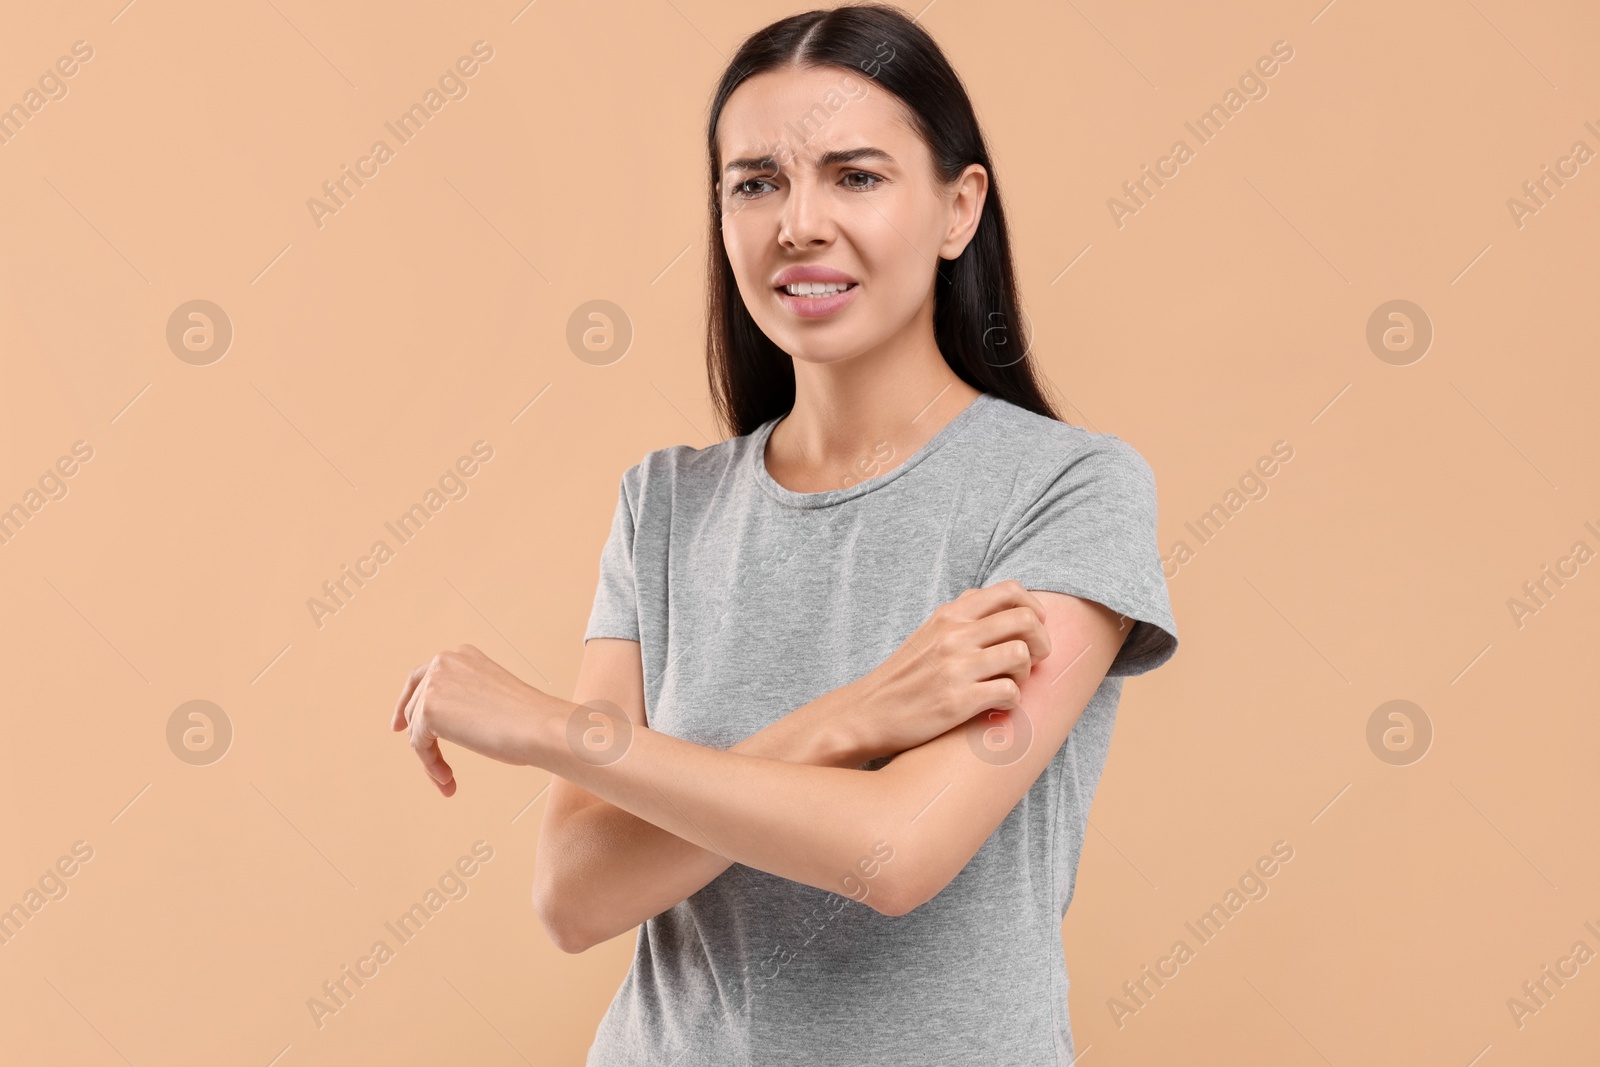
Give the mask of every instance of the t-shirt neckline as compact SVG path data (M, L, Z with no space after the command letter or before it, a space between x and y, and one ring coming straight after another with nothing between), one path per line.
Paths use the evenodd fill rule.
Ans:
M755 480L766 493L780 503L794 508L818 508L840 504L874 491L892 482L915 467L952 439L967 425L972 422L977 413L995 399L992 394L981 392L975 398L921 447L890 470L880 475L837 489L805 493L793 491L776 482L766 467L764 457L766 445L772 431L783 416L774 417L758 427L752 436L750 466Z

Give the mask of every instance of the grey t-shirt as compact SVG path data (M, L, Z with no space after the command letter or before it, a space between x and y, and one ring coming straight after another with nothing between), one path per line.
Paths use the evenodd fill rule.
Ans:
M649 728L723 750L820 695L853 681L890 656L941 602L1005 579L1102 602L1134 623L1104 682L1045 770L961 872L933 899L903 916L888 917L853 899L735 863L701 890L639 926L633 961L588 1050L587 1067L787 1064L1041 1067L1073 1062L1061 925L1072 894L1089 808L1106 759L1123 677L1151 670L1174 655L1177 639L1156 539L1154 473L1139 453L1120 438L1067 425L986 393L977 397L924 446L881 474L826 492L798 493L780 486L767 471L763 450L776 418L746 435L698 449L682 445L652 451L623 475L586 636L639 640Z

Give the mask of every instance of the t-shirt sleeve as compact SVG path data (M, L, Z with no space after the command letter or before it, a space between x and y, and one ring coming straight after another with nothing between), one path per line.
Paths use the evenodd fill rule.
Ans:
M611 637L638 641L640 636L634 560L635 520L634 502L629 497L631 469L620 478L617 502L609 534L600 555L599 575L593 604L584 635L584 641L597 637Z
M1062 463L1047 471L1032 491L1034 499L1003 541L981 584L987 586L1012 578L1028 589L1059 592L1102 603L1133 624L1108 671L1107 676L1140 675L1166 662L1176 651L1178 641L1157 542L1157 510L1154 472L1135 448L1113 435L1097 435Z

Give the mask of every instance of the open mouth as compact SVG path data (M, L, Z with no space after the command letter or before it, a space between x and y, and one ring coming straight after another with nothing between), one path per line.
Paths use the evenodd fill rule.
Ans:
M777 287L778 292L800 299L826 299L854 289L859 283L846 284L832 283L795 283L791 285Z
M781 304L793 314L801 318L818 319L833 315L853 302L860 283L796 283L774 289Z

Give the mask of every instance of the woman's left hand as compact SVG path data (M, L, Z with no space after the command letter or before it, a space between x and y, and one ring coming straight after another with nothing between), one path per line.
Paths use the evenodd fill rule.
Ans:
M439 740L445 740L506 763L525 764L529 741L540 710L538 702L541 692L509 673L474 646L466 645L440 653L412 671L401 693L390 725L395 732L409 728L411 745L427 773L446 798L454 794L456 786L452 770L440 751Z

